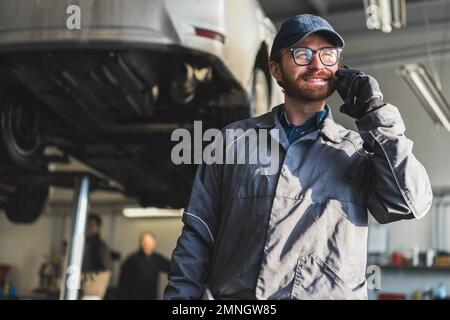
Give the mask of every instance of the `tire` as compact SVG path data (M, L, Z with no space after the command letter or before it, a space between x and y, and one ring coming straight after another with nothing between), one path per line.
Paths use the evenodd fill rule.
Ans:
M18 184L14 194L5 206L4 210L9 220L14 223L27 224L34 223L40 215L47 201L49 190L49 185L37 183L32 181L33 182L20 183Z
M43 159L43 152L42 135L40 129L40 123L41 111L36 102L25 94L17 92L16 94L5 95L0 98L0 161L5 164L11 164L18 167L32 171L42 167Z
M250 117L253 117L261 115L270 111L270 89L268 80L266 74L259 66L254 69L253 76L252 87L250 101Z

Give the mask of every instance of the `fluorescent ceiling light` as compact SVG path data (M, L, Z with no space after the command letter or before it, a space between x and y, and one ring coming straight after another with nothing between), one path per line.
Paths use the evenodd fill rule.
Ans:
M151 218L172 217L181 217L184 211L184 209L173 209L153 208L125 208L123 211L123 215L128 218Z
M400 28L406 25L406 4L405 0L393 0L391 6L392 4L392 25L396 28Z
M381 30L386 33L390 33L392 30L391 22L392 18L391 11L391 4L390 0L379 0L380 11L381 17Z
M418 63L417 63L400 66L399 73L422 104L430 116L437 125L443 126L446 130L450 131L450 107L442 93L437 87L435 83L427 71L425 65Z
M392 27L400 28L406 25L406 4L405 0L364 0L364 7L366 19L366 22L368 29L381 29L383 32L388 33L392 32Z

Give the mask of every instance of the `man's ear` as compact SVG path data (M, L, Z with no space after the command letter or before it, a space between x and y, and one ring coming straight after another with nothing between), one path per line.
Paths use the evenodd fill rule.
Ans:
M272 60L270 60L269 63L269 69L271 74L277 81L281 81L281 72L280 65Z

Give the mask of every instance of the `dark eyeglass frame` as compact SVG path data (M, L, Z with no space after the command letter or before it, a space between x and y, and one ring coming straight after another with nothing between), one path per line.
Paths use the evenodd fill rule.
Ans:
M336 65L339 61L340 56L343 49L340 47L324 47L317 50L307 47L298 47L294 48L288 48L290 49L281 55L283 55L291 51L291 55L294 63L299 66L306 66L311 64L314 59L314 55L318 54L319 58L319 59L324 66L328 66L330 67ZM300 49L304 50L306 49L312 51L312 57L308 64L300 64L296 62L295 57L295 52ZM321 51L326 49L332 49L337 51L337 59L335 63L333 64L327 64L322 61L321 55Z

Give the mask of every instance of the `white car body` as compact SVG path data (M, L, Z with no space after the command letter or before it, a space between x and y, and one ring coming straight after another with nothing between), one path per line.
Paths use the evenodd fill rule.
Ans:
M23 47L27 48L53 44L73 44L88 45L94 43L125 43L143 46L168 45L176 45L207 53L219 58L239 83L249 92L253 68L259 51L264 50L267 57L276 31L276 29L270 19L266 17L257 0L85 0L1 0L0 5L0 51ZM69 29L67 24L76 12L72 10L74 5L80 7L81 29ZM200 36L196 34L195 28L200 28L221 34L225 39L224 43L215 39ZM270 101L271 106L281 103L282 94L275 81L271 79L272 94Z

